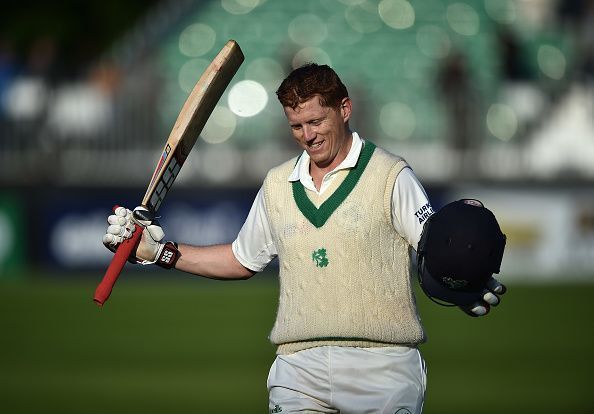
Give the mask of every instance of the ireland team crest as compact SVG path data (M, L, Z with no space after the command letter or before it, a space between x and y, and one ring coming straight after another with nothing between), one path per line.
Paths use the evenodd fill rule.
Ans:
M317 250L315 250L312 254L312 261L315 263L316 267L325 267L328 265L329 261L326 255L326 250L325 248L321 248Z

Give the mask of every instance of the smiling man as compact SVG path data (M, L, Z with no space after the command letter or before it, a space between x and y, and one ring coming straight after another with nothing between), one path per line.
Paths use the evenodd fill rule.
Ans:
M309 72L303 67L301 71L297 71L282 84L277 93L297 144L305 150L311 161L309 172L313 179L315 187L319 190L324 175L334 170L347 156L352 143L352 134L348 126L352 108L352 103L343 84L338 78L319 79L320 84L325 81L330 83L325 94L319 94L314 83L311 91L301 91L302 85L307 85L305 79L311 71L312 65ZM300 97L299 93L304 93L306 98Z
M164 232L143 207L137 207L133 212L121 207L108 220L111 225L103 240L111 249L128 236L135 223L144 227L143 236L135 257L141 263L159 263L165 251L169 258L166 266L201 276L219 279L246 279L261 271L278 255L280 287L278 312L269 338L277 347L277 356L270 370L268 381L270 412L379 413L421 413L426 381L425 363L417 347L426 338L418 315L412 289L410 252L417 247L426 219L431 215L432 209L426 193L406 161L363 139L349 127L353 104L344 85L334 71L326 65L309 64L294 70L282 83L276 92L295 140L303 151L301 155L269 171L236 240L230 244L214 246L194 246L163 242ZM472 309L482 309L480 303Z

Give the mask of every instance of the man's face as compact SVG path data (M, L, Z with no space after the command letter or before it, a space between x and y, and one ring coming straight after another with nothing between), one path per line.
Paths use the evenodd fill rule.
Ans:
M351 133L348 128L347 123L350 117L352 105L349 98L344 98L341 107L333 108L321 106L317 95L294 108L284 107L284 111L295 139L300 147L308 153L312 161L318 168L327 169L336 167L346 156L350 147L350 142Z

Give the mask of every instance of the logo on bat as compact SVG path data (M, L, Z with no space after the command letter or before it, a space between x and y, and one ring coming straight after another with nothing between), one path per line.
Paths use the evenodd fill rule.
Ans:
M167 144L165 148L157 166L155 170L149 186L150 187L153 185L155 180L162 168L171 150L171 148L169 144Z

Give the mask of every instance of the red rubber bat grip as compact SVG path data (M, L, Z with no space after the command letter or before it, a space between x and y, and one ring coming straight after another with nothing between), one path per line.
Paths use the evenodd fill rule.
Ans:
M113 258L101 282L96 289L94 297L94 301L98 306L102 306L109 297L114 286L120 274L130 255L139 244L143 230L140 226L136 225L136 229L133 233L131 238L125 240L119 245Z

